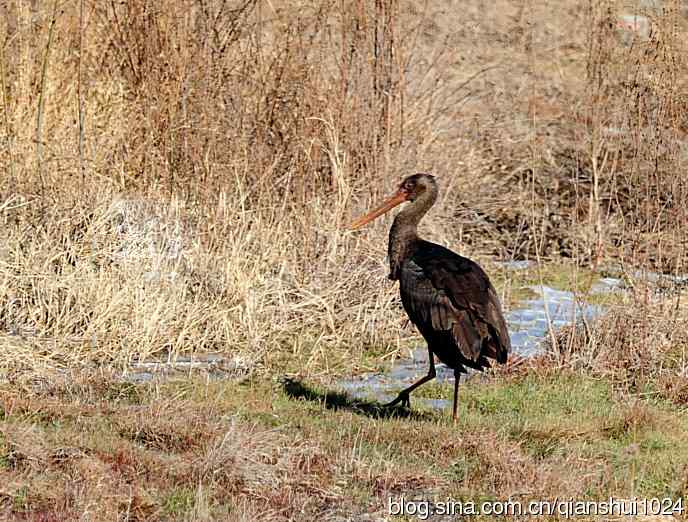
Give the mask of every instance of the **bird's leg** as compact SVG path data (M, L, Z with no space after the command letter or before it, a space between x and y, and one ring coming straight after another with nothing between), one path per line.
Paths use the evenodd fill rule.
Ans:
M401 392L399 394L393 401L383 405L385 407L391 407L400 403L410 409L410 394L413 390L436 377L436 373L434 360L434 356L429 347L428 349L430 366L428 375L424 376L415 383Z
M455 377L454 395L453 406L453 410L452 419L455 424L457 420L458 398L458 390L460 378L460 372L456 369L454 373Z

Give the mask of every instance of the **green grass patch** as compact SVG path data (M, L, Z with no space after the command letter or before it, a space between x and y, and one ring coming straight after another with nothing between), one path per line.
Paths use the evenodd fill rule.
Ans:
M18 512L49 504L48 491L66 491L74 476L84 483L85 493L111 483L110 499L123 494L122 502L139 502L140 515L180 521L199 511L220 516L235 509L249 510L266 502L292 510L304 504L305 519L336 503L351 513L363 513L384 505L390 496L424 495L430 498L503 499L522 491L531 491L539 499L565 495L594 500L619 495L680 497L686 493L685 472L688 467L688 446L685 440L688 416L667 402L621 394L605 381L571 371L530 371L516 376L474 380L461 385L459 423L452 424L449 409L434 411L417 400L413 410L381 408L377 402L355 400L320 383L252 377L241 382L192 379L138 387L136 405L111 397L105 407L96 408L74 399L30 396L21 411L16 408L9 419L0 420L1 470L9 479L23 477L25 489L12 490L12 507ZM431 383L420 396L450 398L451 386ZM54 424L36 423L36 409L49 412ZM108 387L99 386L101 398L110 397Z
M169 516L182 516L187 514L193 509L194 503L194 491L187 488L181 488L179 489L175 489L166 494L162 500L162 508L165 514Z
M625 298L622 292L589 293L592 287L603 275L586 268L564 263L545 263L541 267L531 266L524 269L513 270L502 268L491 270L491 279L496 288L506 296L510 305L515 306L526 300L538 298L538 294L529 287L542 284L555 289L569 291L584 295L585 300L590 303L609 306L622 302Z

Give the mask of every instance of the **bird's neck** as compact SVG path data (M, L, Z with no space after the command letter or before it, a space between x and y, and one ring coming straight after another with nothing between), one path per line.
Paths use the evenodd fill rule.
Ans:
M428 190L400 211L395 218L390 231L388 253L390 264L390 271L389 278L396 281L399 277L399 272L404 261L413 254L414 249L419 240L417 232L417 227L420 221L435 202L437 195L436 191Z

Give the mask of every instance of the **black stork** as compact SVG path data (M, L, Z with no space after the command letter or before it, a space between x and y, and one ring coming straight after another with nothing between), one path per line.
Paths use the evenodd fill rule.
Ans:
M456 421L460 374L470 368L481 371L490 367L490 358L504 365L511 348L510 339L498 296L486 273L477 263L459 255L444 247L419 238L416 226L436 201L438 189L435 177L424 172L404 178L395 194L374 210L355 221L350 228L356 230L404 202L410 203L395 216L389 235L388 254L390 265L389 280L399 280L401 299L406 313L427 342L429 353L429 374L399 393L398 397L384 406L393 406L400 403L410 408L410 393L436 376L434 356L454 371L455 381L452 419Z

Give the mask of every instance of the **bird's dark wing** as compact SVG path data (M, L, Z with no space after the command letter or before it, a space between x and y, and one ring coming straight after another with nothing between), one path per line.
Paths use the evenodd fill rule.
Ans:
M456 345L465 359L478 363L484 357L489 357L505 363L510 347L510 339L497 294L484 271L473 261L458 255L439 245L423 242L405 264L401 277L402 300L409 315L424 335L430 331L450 331Z

